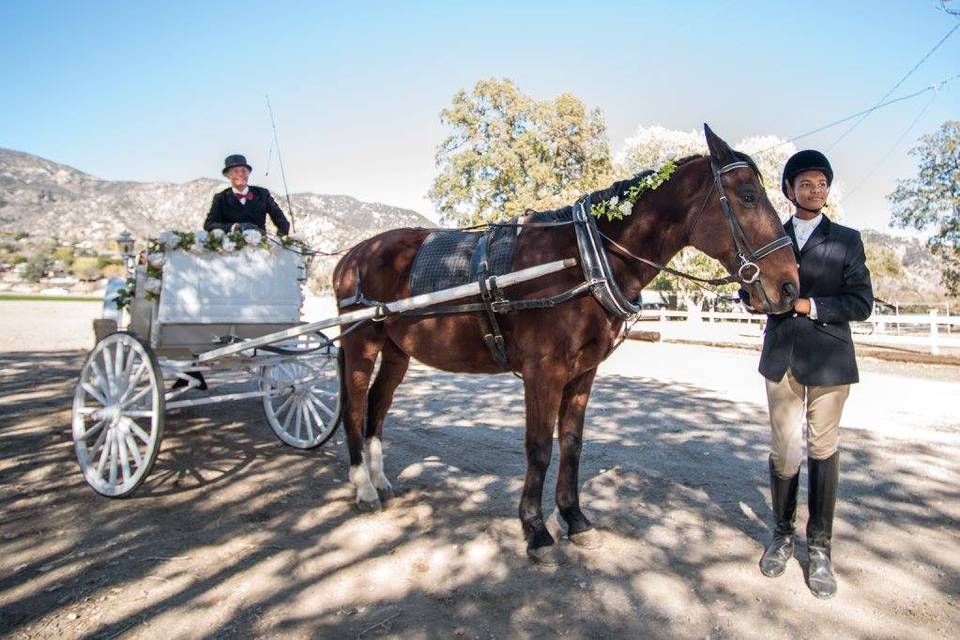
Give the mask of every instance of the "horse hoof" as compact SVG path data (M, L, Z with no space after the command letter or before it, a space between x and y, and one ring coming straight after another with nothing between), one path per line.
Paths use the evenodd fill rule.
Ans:
M589 529L581 532L569 535L569 540L575 545L581 548L590 550L598 548L602 546L602 537L596 529Z
M356 501L356 508L359 512L364 513L368 513L377 512L381 510L382 506L379 500L372 501Z
M564 563L565 559L562 554L557 545L552 545L535 548L527 548L527 556L536 564L547 566L556 566Z
M384 504L394 499L396 496L395 492L391 486L386 488L377 488L377 492L379 500Z

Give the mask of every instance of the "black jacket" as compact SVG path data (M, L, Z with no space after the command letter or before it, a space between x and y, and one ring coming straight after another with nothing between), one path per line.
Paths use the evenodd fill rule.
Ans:
M802 251L798 251L791 218L785 226L786 233L793 239L793 248L800 267L799 297L814 299L817 311L817 320L812 320L807 316L790 313L768 316L759 368L760 373L768 379L779 382L789 367L800 384L814 386L825 386L855 383L859 380L849 321L865 321L872 313L873 295L870 274L865 262L865 252L859 232L832 222L825 216L805 244Z
M277 228L278 235L283 236L287 235L289 230L289 224L281 209L267 189L250 185L249 189L254 196L243 205L230 188L215 194L208 214L203 226L204 230L209 231L217 228L227 231L235 223L242 223L253 224L265 230L265 218L268 214Z

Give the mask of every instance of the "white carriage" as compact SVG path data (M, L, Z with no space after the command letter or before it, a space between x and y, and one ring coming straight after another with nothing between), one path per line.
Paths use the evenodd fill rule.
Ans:
M261 399L266 420L280 441L297 448L310 449L328 442L342 419L341 364L337 337L328 338L322 330L349 325L343 334L362 323L401 314L413 314L446 302L478 296L482 287L476 282L389 302L378 303L335 317L307 323L301 320L302 288L312 253L289 248L272 238L240 251L197 251L175 248L149 255L147 265L133 267L128 324L103 333L81 368L73 404L72 427L77 458L87 482L100 494L111 497L124 497L141 485L153 466L162 440L167 410L255 398ZM493 291L577 265L576 258L543 264L498 276L484 277L484 288ZM202 396L198 373L226 376L229 382L251 382L257 389ZM154 262L162 262L162 280L147 276L159 268Z
M232 252L168 250L150 257L162 265L162 280L149 278L147 265L132 267L136 284L129 302L129 323L99 340L83 364L74 397L72 425L76 454L87 482L100 494L112 497L127 496L145 480L156 458L164 432L167 410L253 398L261 399L266 420L278 438L291 447L309 449L324 444L333 434L341 419L338 350L334 342L318 331L296 332L301 325L302 288L309 266L310 253L287 247L271 238L262 246ZM201 395L200 373L230 383L247 382L254 389ZM280 332L299 334L278 337L254 348L243 348L243 342ZM204 355L227 346L228 353L210 359Z

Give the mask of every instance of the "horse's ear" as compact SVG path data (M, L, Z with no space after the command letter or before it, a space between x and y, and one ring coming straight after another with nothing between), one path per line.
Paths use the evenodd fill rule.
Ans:
M710 155L715 166L720 167L734 162L738 159L735 154L728 144L713 132L708 125L704 122L704 131Z

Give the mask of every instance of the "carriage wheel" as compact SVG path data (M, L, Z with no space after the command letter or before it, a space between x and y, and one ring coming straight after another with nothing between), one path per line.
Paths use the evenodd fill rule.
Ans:
M130 333L114 333L98 342L83 364L75 393L72 417L73 438L77 457L86 480L101 496L124 497L140 486L154 464L163 434L165 405L162 378L156 358L149 346Z
M295 448L310 449L324 444L334 433L341 420L342 412L340 397L340 367L338 361L338 348L331 346L308 356L294 357L287 361L263 367L261 371L260 388L264 393L263 405L266 418L277 437L285 443Z

